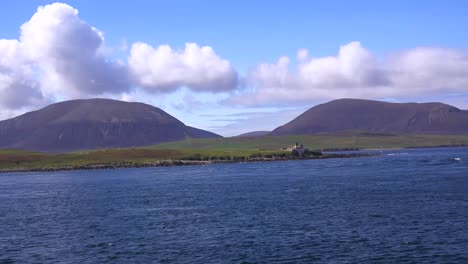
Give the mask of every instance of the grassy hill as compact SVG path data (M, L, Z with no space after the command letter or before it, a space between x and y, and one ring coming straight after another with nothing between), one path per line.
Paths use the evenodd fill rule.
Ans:
M341 131L357 130L383 133L412 134L424 134L457 135L468 134L468 112L446 104L434 102L432 103L392 103L372 100L354 99L347 99L335 100L314 106L289 122L273 130L270 134L275 136L301 134L334 133Z
M52 104L36 111L29 112L11 119L0 121L0 148L13 148L47 152L68 152L86 149L119 148L138 146L146 146L166 142L181 140L187 137L199 138L222 137L213 133L188 126L161 109L147 104L106 99L79 99Z

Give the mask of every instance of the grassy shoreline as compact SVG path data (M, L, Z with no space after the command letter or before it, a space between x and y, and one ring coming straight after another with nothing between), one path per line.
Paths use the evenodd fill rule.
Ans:
M344 154L334 154L326 152L335 152L365 150L381 151L385 150L409 148L422 148L468 146L468 135L373 135L356 133L358 134L334 135L300 135L276 137L201 139L188 139L184 141L165 143L152 146L118 149L106 149L68 153L56 153L56 154L15 150L0 150L0 172L77 170L82 169L104 169L136 167L177 166L233 162L272 161L298 159L290 152L279 149L290 146L296 142L303 144L307 148L325 153L323 157L306 157L315 159L332 157L339 158L349 157L350 153ZM344 155L342 156L329 156L331 155Z
M374 156L376 155L364 154L353 154L324 154L320 156L302 157L294 157L290 156L284 157L275 157L271 158L261 157L244 159L228 160L159 160L151 162L128 162L106 163L94 163L74 165L51 166L37 167L14 167L0 168L0 173L34 172L53 172L60 171L83 170L113 169L134 168L179 166L194 166L214 164L227 163L266 162L297 160L319 160L337 158L353 158Z

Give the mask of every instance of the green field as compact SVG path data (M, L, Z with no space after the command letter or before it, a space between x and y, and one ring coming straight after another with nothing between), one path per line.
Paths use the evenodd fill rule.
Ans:
M468 135L391 135L360 133L333 135L312 135L278 136L251 138L227 138L205 139L188 139L184 141L166 143L147 147L116 149L107 149L59 154L52 154L14 150L0 150L0 170L31 170L49 168L73 168L98 164L113 164L117 166L153 163L160 161L177 161L181 160L192 161L243 161L260 159L283 158L290 158L291 152L279 150L284 147L288 147L297 142L312 150L361 149L372 149L422 147L455 146L468 145Z
M0 170L28 170L62 168L70 168L101 164L108 164L120 167L123 165L130 167L134 165L152 163L160 161L176 161L180 160L189 161L241 161L258 158L269 158L289 155L290 153L276 150L272 151L264 150L194 150L186 149L182 150L164 149L132 148L126 149L107 149L92 151L71 153L59 154L52 154L11 150L0 150Z
M293 145L296 141L302 144L307 148L315 150L354 149L369 149L392 148L425 147L450 146L455 146L468 145L468 135L402 135L380 134L358 133L351 133L340 135L302 135L280 136L273 136L253 138L239 138L235 137L231 138L199 139L188 139L184 141L165 143L153 146L148 148L155 149L175 149L220 150L235 150L258 149L274 150Z

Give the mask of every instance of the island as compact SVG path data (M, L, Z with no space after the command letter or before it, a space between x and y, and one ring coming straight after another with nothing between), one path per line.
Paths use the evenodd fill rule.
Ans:
M306 149L280 150L262 150L258 149L232 150L204 150L182 149L161 149L153 147L137 148L106 149L68 153L51 153L33 152L18 150L0 150L0 173L19 172L77 170L133 168L171 166L203 165L223 163L263 162L272 161L300 160L319 159L364 157L371 156L371 154L365 153L323 153L320 151L314 151Z

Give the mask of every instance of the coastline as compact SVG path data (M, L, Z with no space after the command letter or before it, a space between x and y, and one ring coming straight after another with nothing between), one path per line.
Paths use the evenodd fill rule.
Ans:
M342 152L363 151L389 151L393 150L414 149L427 149L448 148L467 148L468 146L467 144L462 144L458 145L448 145L428 146L423 146L395 147L374 148L344 148L330 149L326 149L322 150L324 154L325 153Z
M121 169L128 168L166 167L173 166L195 166L215 164L234 163L261 162L289 161L292 160L315 160L341 158L353 158L379 156L376 154L361 153L345 154L333 154L325 154L321 156L307 157L298 158L298 157L293 158L289 157L279 158L256 158L241 160L162 160L151 162L129 162L107 163L84 164L68 166L55 166L31 168L0 168L0 174L7 173L38 172L55 172L62 171L85 170Z

